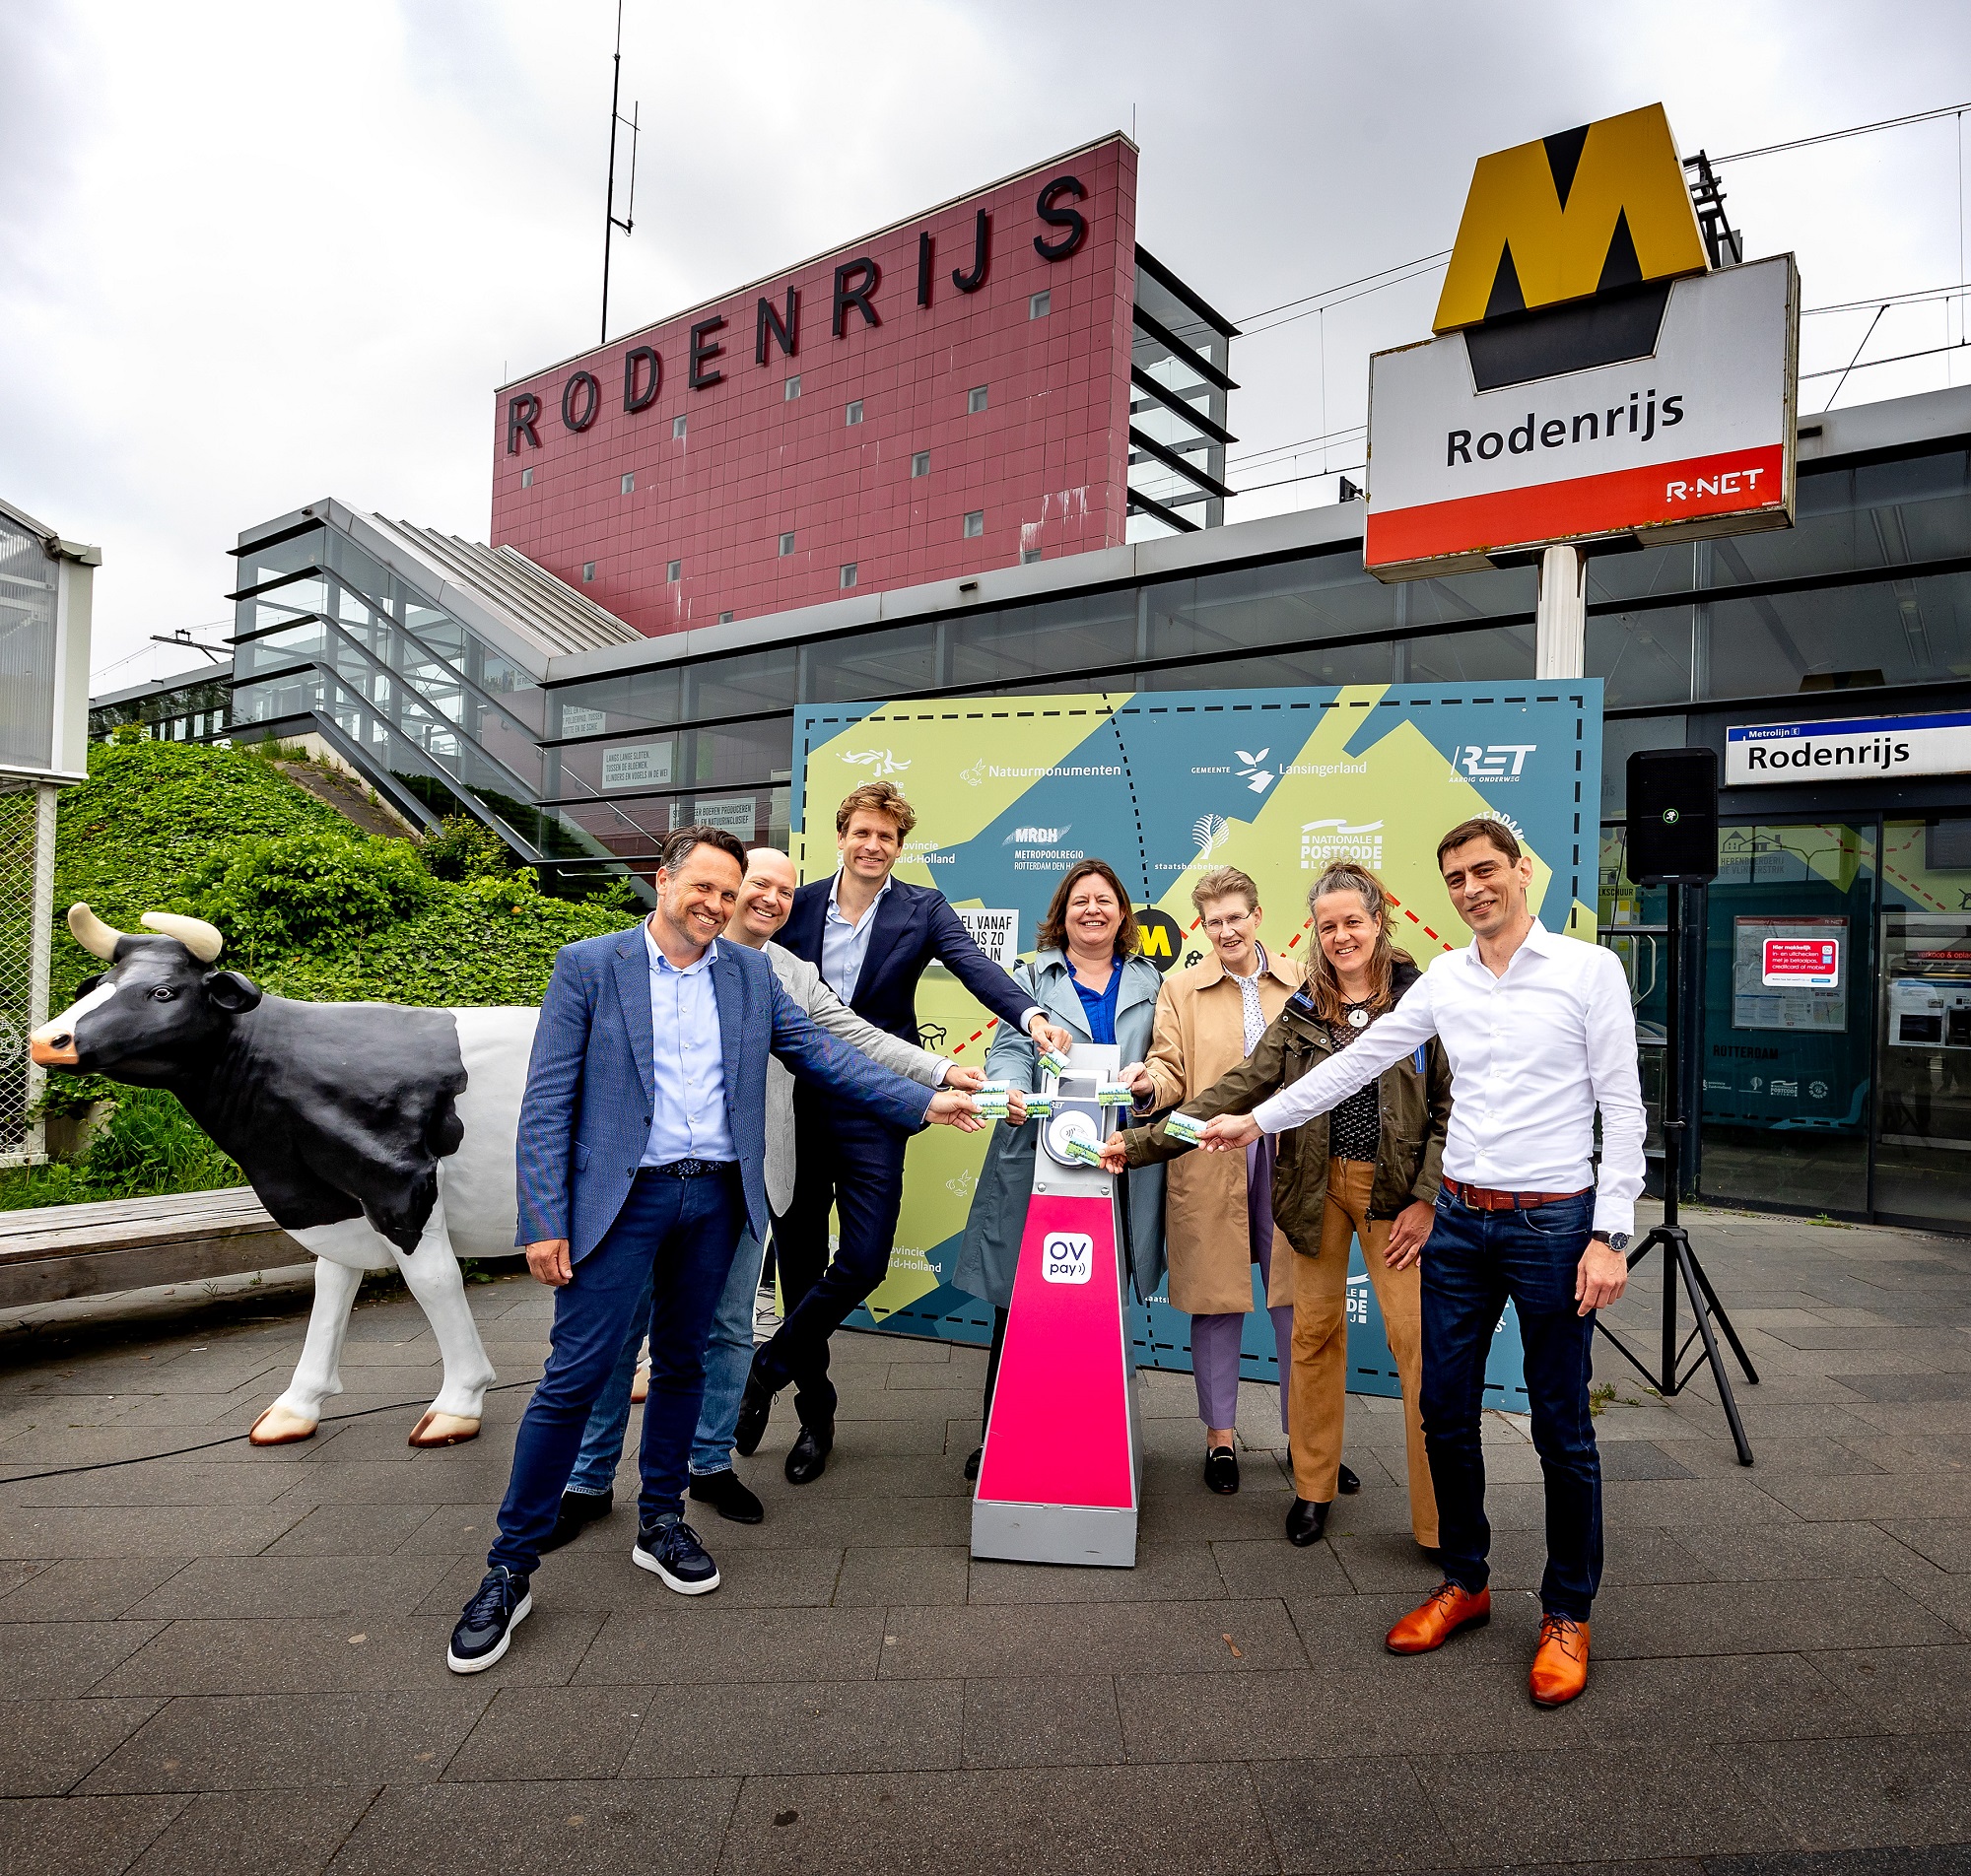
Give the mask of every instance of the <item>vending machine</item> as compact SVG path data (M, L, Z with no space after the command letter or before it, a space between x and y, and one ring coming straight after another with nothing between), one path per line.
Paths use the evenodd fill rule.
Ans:
M971 1553L975 1558L1125 1568L1134 1566L1141 1480L1141 1438L1126 1300L1127 1271L1118 1180L1090 1160L1123 1112L1113 1080L1121 1058L1115 1046L1077 1044L1057 1078L1044 1082L1034 1178L973 1508Z

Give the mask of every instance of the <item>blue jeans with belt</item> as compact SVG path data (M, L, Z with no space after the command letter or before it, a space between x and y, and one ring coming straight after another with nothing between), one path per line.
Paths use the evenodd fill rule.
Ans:
M539 1543L552 1531L591 1409L617 1367L646 1299L652 1372L641 1444L640 1520L679 1511L705 1379L704 1353L713 1315L730 1268L746 1211L738 1168L734 1164L696 1177L678 1177L656 1168L640 1171L618 1217L599 1244L575 1265L571 1282L557 1291L550 1356L517 1431L510 1489L499 1512L500 1533L488 1563L529 1574L539 1561Z
M1490 1529L1485 1513L1481 1422L1486 1362L1508 1298L1516 1306L1522 1334L1533 1441L1544 1471L1547 1561L1540 1593L1546 1613L1587 1621L1602 1569L1601 1480L1589 1401L1594 1316L1579 1314L1574 1282L1593 1225L1593 1191L1545 1205L1495 1211L1475 1210L1445 1190L1439 1193L1421 1276L1422 1353L1421 1415L1440 1520L1440 1546L1446 1577L1473 1593L1487 1584Z
M754 1312L765 1249L749 1228L742 1232L714 1315L704 1358L705 1386L689 1463L693 1478L730 1469L739 1405L754 1351ZM631 1396L648 1306L646 1300L627 1335L616 1367L590 1412L568 1491L599 1496L611 1490L621 1456L632 1406Z

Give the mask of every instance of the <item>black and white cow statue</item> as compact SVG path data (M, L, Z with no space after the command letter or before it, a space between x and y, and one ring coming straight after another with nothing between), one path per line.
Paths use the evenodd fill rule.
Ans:
M324 1401L342 1391L338 1361L364 1271L396 1268L428 1317L443 1364L443 1385L409 1437L412 1446L447 1446L479 1433L484 1393L496 1377L467 1305L457 1257L512 1254L516 1224L514 1162L517 1117L538 1012L532 1008L417 1008L372 1003L309 1003L268 995L241 973L216 968L223 935L205 920L155 911L142 914L150 935L117 932L79 903L67 914L76 941L110 968L84 982L74 1004L32 1035L33 1060L47 1068L169 1090L240 1169L272 1218L315 1257L315 1297L302 1356L288 1388L255 1422L249 1438L262 1446L306 1439L316 1431Z

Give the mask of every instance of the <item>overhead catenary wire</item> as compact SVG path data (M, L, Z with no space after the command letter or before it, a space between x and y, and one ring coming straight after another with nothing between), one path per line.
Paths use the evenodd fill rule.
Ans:
M1714 168L1720 164L1746 161L1923 122L1948 118L1971 109L1971 100L1961 103L1934 108L1725 155L1707 158Z

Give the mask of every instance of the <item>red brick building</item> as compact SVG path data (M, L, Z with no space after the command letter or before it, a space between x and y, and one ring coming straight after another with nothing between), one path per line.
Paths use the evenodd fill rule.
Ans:
M1136 147L1118 133L502 387L495 408L492 543L513 547L647 636L786 610L857 590L881 590L1121 543L1132 508L1186 528L1174 504L1203 502L1219 520L1229 325L1149 260L1143 265L1162 317L1143 327L1135 238ZM1132 501L1130 461L1148 468Z

